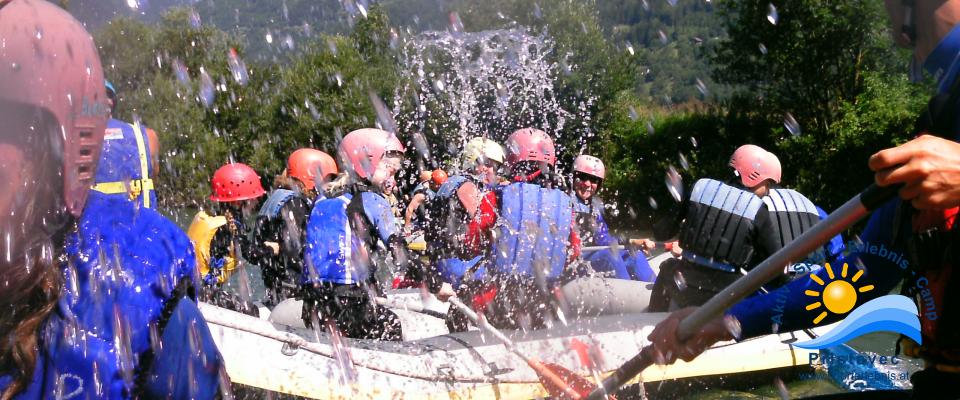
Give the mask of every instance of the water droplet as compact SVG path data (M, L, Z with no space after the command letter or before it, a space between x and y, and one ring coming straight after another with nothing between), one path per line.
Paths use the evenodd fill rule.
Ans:
M652 135L655 133L655 129L651 121L648 121L646 125L648 134Z
M688 286L686 282L685 278L679 269L678 271L675 271L673 278L673 282L678 291L685 291Z
M696 139L696 138L691 136L690 139L690 141L693 147L696 148L698 147L698 143Z
M792 136L799 136L801 133L801 128L799 124L796 120L792 115L792 114L788 112L784 116L784 126Z
M138 0L127 0L126 3L128 7L135 10L139 9L140 5Z
M450 12L448 16L449 22L449 29L451 33L463 33L464 27L461 18L457 12Z
M738 319L730 315L726 315L723 319L724 326L731 335L735 338L741 338L742 329L741 325Z
M682 178L674 166L670 165L667 172L665 180L666 185L669 192L674 199L674 200L678 202L682 199L684 190L682 184Z
M631 43L628 41L625 46L626 47L626 51L632 56L635 55L635 51Z
M668 4L672 7L676 6L678 0L667 0Z
M696 84L695 85L698 91L705 97L709 95L709 91L705 84L701 79L697 78L696 80Z
M37 26L35 30L35 36L37 40L38 40L42 39L43 35L43 32L41 27L39 26Z
M534 3L534 8L533 12L536 19L542 19L543 15L542 10L538 3Z
M774 378L774 385L777 389L779 395L781 399L786 400L793 398L783 380L778 376Z
M445 90L445 85L443 80L442 79L438 79L434 81L434 87L437 91L442 92Z
M191 10L189 17L189 22L191 26L195 29L199 29L201 26L201 18L199 14L195 10Z
M228 54L228 65L234 79L238 84L243 85L247 83L249 76L245 64L239 56L235 49L231 48Z
M202 66L200 69L200 83L199 98L204 107L209 108L213 104L215 97L215 88L212 79Z
M685 155L681 152L678 155L681 168L685 170L689 170L689 166L688 161Z
M777 25L779 17L778 14L776 7L771 3L768 6L767 21L773 25Z
M642 6L645 11L650 11L650 6L647 0L642 0Z
M293 50L295 46L294 41L291 35L287 34L284 38L283 43L284 47L285 47L289 50Z
M265 39L268 44L272 44L273 42L273 36L271 31L269 30L268 29L265 35Z
M636 121L639 117L637 112L635 108L631 105L632 106L628 106L628 110L630 119L634 121Z
M652 209L656 210L658 207L658 205L655 199L651 196L649 197L648 198L648 203Z
M658 36L662 44L667 44L669 40L667 34L662 30L658 30Z
M181 83L185 85L189 84L189 76L187 68L180 59L174 59L172 62L172 67L175 74L177 80Z
M759 51L764 55L766 55L768 52L767 47L762 43L761 42L758 46Z

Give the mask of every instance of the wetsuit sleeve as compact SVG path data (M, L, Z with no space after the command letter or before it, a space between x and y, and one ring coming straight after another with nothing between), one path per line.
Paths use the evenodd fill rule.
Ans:
M820 297L807 295L807 291L821 293L824 287L808 277L803 276L767 294L761 294L745 299L731 308L727 313L739 320L742 330L740 340L772 333L775 325L780 333L833 323L847 316L828 312L826 317L816 325L812 322L824 309L805 310L807 306L820 301ZM843 259L848 263L847 280L851 279L858 265L866 270L863 276L854 284L857 288L873 285L873 290L857 294L857 306L878 297L888 294L902 279L904 267L903 249L893 244L892 230L894 215L900 201L892 201L874 212L862 234L863 244ZM814 273L825 283L833 282L832 273L838 280L843 274L843 264L821 269Z
M380 239L386 244L392 236L397 235L400 231L397 225L397 222L389 203L384 197L371 192L362 192L362 196L364 212L367 218L374 226Z
M596 223L597 229L594 235L594 242L598 245L603 246L607 246L612 244L616 241L614 237L609 233L609 228L604 219L602 210L598 210L595 214L596 214Z

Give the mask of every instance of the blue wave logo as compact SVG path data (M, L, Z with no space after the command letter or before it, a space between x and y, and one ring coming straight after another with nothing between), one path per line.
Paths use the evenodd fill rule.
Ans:
M918 343L922 343L918 310L915 304L910 298L900 295L886 295L870 301L853 310L840 324L826 333L814 339L792 344L795 346L808 349L822 349L834 346L868 333L883 331L899 333L911 338Z

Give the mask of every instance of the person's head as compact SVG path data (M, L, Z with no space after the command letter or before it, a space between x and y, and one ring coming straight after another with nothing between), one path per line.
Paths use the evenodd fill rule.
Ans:
M101 63L91 36L80 23L59 7L41 0L0 1L0 92L0 239L0 296L7 308L0 315L0 359L5 367L12 367L13 383L0 393L0 397L8 397L23 389L30 381L36 360L39 328L55 306L60 293L60 276L56 261L67 232L82 212L94 176L108 117L108 110Z
M382 190L387 180L392 179L401 166L403 157L404 147L394 134L379 129L365 128L350 132L342 139L338 148L342 158L347 161L354 175L361 179Z
M111 115L115 114L115 109L117 105L117 93L115 88L113 84L109 81L105 80L105 87L108 105Z
M257 203L257 199L265 194L260 178L252 168L242 163L230 163L221 167L215 172L211 181L212 191L210 199L237 211L241 211L245 215L250 215Z
M481 137L476 137L467 142L461 156L461 167L465 172L481 178L484 183L489 185L497 183L499 180L498 174L501 167L505 160L505 153L502 146L492 140Z
M578 198L584 201L590 200L597 191L605 178L605 167L603 163L599 158L588 155L580 155L574 161L574 175L573 183L574 191Z
M752 144L748 144L739 147L731 156L729 164L733 169L734 174L738 177L742 185L760 197L766 196L769 190L770 185L780 182L782 172L779 160L776 156L760 147Z
M319 150L307 148L302 148L295 151L289 156L286 170L289 176L299 181L305 191L310 191L315 189L318 185L322 186L336 178L339 172L337 165L333 158L326 153Z
M432 171L431 176L430 183L429 183L431 190L435 191L439 190L440 186L446 182L448 178L448 174L444 170L440 169L435 169L437 170Z
M549 173L556 162L556 155L553 140L542 130L531 128L525 128L516 131L509 136L506 142L506 161L513 175L523 181L530 181Z
M424 183L428 182L431 178L432 174L432 171L428 170L421 170L419 176L418 183Z

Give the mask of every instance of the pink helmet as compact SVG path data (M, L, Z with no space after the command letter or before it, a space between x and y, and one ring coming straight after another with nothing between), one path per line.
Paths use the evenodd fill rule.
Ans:
M507 163L514 164L524 161L533 161L544 162L554 166L556 160L556 155L553 140L542 130L531 128L525 128L516 131L509 136L506 142L507 152Z
M370 178L382 159L388 153L402 153L406 149L394 134L379 129L363 128L348 133L341 141L338 150L345 159L349 161L354 171L362 178Z
M602 161L596 157L588 155L579 155L574 161L574 171L597 177L601 179L605 179L605 167Z
M226 202L247 200L259 197L265 194L259 176L252 168L245 164L239 163L230 163L219 168L214 174L211 182L213 193L210 197L211 200L219 202Z
M97 50L90 35L79 22L62 9L46 1L34 0L13 0L0 5L0 154L0 238L0 252L7 259L33 245L41 237L49 237L58 233L70 216L78 217L82 212L98 161L109 112L101 64Z
M739 175L744 186L751 188L756 186L769 179L779 183L781 178L781 166L776 156L760 147L755 145L748 144L740 147L731 156L729 165L735 169Z

